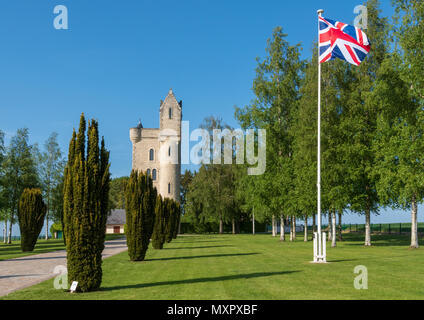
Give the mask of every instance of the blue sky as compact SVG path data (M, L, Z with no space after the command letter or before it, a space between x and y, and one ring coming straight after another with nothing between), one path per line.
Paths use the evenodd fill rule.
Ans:
M352 24L355 17L353 9L362 2L349 0L339 1L275 1L203 0L157 1L127 0L123 1L77 0L68 1L62 0L13 0L0 4L0 129L7 133L7 143L18 128L29 127L31 142L43 144L52 131L58 132L61 149L66 154L73 127L77 127L81 112L99 121L101 135L105 136L107 146L111 151L111 172L114 177L128 175L131 169L131 143L129 139L129 129L142 119L144 127L158 127L159 103L172 87L177 98L183 100L183 118L190 121L191 129L196 128L207 115L221 116L229 124L238 127L233 117L234 105L245 106L252 100L252 81L255 75L256 57L264 57L267 38L271 36L274 27L281 25L290 42L303 44L303 58L310 58L312 42L316 40L317 29L316 10L322 8L326 10L324 16ZM64 5L68 8L69 30L56 30L53 26L54 15L53 10L56 5ZM390 16L393 11L388 0L382 0L383 15Z

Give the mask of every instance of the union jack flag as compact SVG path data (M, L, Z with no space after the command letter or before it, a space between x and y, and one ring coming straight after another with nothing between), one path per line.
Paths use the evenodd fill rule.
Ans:
M319 50L320 56L319 61L322 63L338 58L346 61L357 66L359 66L370 50L370 44L366 35L362 30L356 27L342 23L342 22L332 20L319 16Z

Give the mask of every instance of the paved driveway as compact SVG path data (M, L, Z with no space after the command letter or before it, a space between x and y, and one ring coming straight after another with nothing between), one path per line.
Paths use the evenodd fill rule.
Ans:
M47 253L0 261L0 297L10 293L39 283L54 277L58 275L58 273L54 273L55 268L58 266L66 266L66 250ZM105 241L105 248L102 254L104 259L124 251L127 250L126 239L119 240ZM60 267L56 269L60 271Z

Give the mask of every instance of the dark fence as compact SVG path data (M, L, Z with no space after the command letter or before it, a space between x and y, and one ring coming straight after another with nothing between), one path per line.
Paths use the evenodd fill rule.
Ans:
M371 232L374 233L401 234L404 233L410 233L411 223L392 223L388 224L371 224ZM342 224L342 231L352 232L365 233L365 224ZM424 223L418 223L418 233L424 233ZM323 225L321 229L327 229L329 225ZM308 226L308 230L312 230L312 226ZM338 230L338 225L336 227Z
M189 223L185 222L181 222L181 234L198 234L215 233L219 233L219 222L209 222L198 224ZM237 233L245 234L249 233L250 235L252 232L252 222L250 221L240 222L237 226L236 224L236 229ZM261 233L266 232L266 224L257 222L255 224L255 233ZM224 233L232 233L232 224L224 223L223 228Z

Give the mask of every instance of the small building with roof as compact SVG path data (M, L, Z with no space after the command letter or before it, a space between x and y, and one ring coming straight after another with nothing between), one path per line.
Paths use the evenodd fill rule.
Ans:
M108 217L106 224L106 234L124 234L124 226L126 222L126 214L125 209L114 209Z

